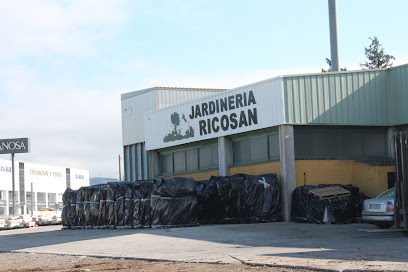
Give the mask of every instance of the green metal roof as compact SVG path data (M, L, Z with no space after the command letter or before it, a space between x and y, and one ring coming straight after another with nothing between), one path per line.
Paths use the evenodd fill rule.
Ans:
M322 124L384 126L408 124L408 65L403 65L393 68L355 71L283 76L283 92L285 108L285 122L291 124Z

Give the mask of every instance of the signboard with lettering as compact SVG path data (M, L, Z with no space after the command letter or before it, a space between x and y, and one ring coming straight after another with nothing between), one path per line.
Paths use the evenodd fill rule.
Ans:
M23 153L29 153L31 150L30 139L28 138L16 138L14 139L0 139L0 154Z
M276 78L257 83L194 100L150 112L145 115L146 120L146 149L150 150L168 147L198 141L245 132L279 125L284 123L284 114L282 84L282 78Z

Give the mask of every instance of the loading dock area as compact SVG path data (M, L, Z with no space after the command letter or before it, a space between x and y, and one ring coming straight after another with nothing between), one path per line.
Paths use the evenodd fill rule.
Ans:
M302 224L287 222L235 225L206 225L198 227L165 229L111 230L89 230L83 231L61 230L61 226L53 226L7 231L0 232L1 252L8 252L49 253L54 254L144 259L151 260L167 260L185 262L224 263L234 263L238 262L269 265L281 267L300 267L333 271L356 270L408 271L406 263L408 259L408 243L401 242L408 238L403 232L394 230L383 231L370 224L347 224L343 225L335 224Z

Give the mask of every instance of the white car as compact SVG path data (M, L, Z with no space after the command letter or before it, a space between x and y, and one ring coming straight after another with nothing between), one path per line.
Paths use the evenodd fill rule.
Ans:
M366 223L371 223L376 225L380 228L388 228L392 226L394 222L394 204L395 188L392 188L381 194L375 198L364 200L363 206L362 217L362 221Z

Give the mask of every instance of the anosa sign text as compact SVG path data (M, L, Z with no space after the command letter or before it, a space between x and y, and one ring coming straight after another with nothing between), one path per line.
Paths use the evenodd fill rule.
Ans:
M28 138L17 138L15 139L0 139L0 154L22 153L29 153L31 148L30 143L30 139Z

